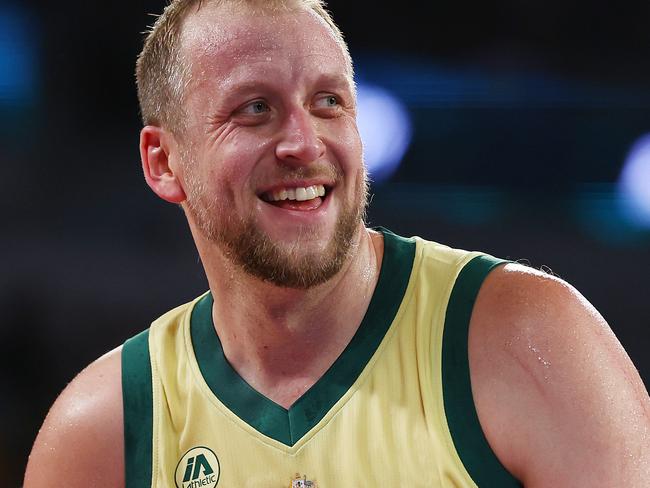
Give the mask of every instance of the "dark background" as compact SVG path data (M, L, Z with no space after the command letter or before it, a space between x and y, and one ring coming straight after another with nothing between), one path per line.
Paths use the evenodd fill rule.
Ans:
M330 1L330 7L347 38L361 78L392 91L408 108L413 124L413 140L400 168L389 182L374 185L370 222L407 235L416 234L460 248L483 250L502 257L527 260L535 267L545 266L575 285L606 317L647 382L650 378L649 340L650 312L650 231L632 225L620 215L616 186L625 158L635 141L650 131L650 1L589 1L411 2ZM142 329L161 313L201 293L207 285L181 211L155 198L142 179L137 146L140 125L132 72L145 28L163 7L162 1L96 2L0 1L0 209L0 344L0 478L7 487L20 486L28 452L47 410L60 391L86 364ZM20 78L11 89L11 76Z

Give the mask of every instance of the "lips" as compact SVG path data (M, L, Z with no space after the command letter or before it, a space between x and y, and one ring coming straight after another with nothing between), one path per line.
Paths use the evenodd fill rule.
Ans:
M262 195L262 199L271 203L287 201L292 201L303 202L312 200L326 196L327 191L324 185L311 185L313 186L301 187L291 187L281 188L273 191L267 192Z
M270 191L265 192L259 197L264 201L276 207L287 210L308 211L318 209L323 203L330 189L324 185L320 184L315 185L301 186L292 186L280 187Z

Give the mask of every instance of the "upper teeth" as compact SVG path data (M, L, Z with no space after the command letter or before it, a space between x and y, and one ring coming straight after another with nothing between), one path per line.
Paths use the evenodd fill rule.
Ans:
M269 201L277 201L288 200L305 201L313 199L317 197L321 197L325 196L325 187L322 185L314 185L314 186L283 189L265 194L266 199Z

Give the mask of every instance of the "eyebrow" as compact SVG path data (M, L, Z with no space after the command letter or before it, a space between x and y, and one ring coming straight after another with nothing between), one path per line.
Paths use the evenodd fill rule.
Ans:
M233 81L229 81L223 85L223 92L248 92L266 88L273 88L272 82L265 78L241 80L241 82ZM317 85L326 85L340 87L351 87L355 84L352 79L346 74L324 73L315 78L313 83Z
M267 91L276 89L272 82L265 78L256 78L243 80L239 82L235 80L230 80L223 85L220 90L223 95L223 103L228 104L234 99L248 93L252 93L258 91ZM325 88L330 87L338 89L344 89L354 92L354 82L347 74L341 73L323 73L314 79L313 84L318 85L323 85Z
M318 83L331 85L344 86L352 88L354 84L354 80L348 75L344 73L324 73L319 76L316 81Z

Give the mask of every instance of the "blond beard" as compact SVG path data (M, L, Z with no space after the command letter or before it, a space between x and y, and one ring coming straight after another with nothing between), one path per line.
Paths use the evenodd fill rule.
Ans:
M307 289L326 282L338 273L350 255L364 219L368 200L368 182L365 166L355 192L353 201L345 204L341 212L330 240L322 251L305 253L301 251L301 235L312 237L315 229L304 230L290 247L281 246L260 229L252 216L237 219L231 214L226 214L223 208L219 208L214 200L207 201L205 189L188 164L186 168L187 186L187 199L184 208L205 238L219 247L223 255L246 273L266 282L282 287L300 289ZM287 177L305 177L308 171L301 170L300 175L292 174ZM342 175L336 172L336 183L340 183ZM226 215L225 218L217 219L217 215Z

